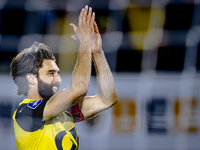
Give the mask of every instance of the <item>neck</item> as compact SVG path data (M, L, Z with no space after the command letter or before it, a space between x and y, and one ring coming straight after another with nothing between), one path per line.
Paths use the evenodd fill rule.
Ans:
M34 91L30 89L28 92L27 97L29 99L42 100L44 99L39 95L40 94L36 91Z
M28 100L29 99L42 100L44 99L40 96L28 95L27 96Z

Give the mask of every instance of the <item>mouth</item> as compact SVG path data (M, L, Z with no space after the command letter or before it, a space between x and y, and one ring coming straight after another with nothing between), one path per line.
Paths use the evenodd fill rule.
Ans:
M57 86L53 86L53 91L58 92L59 91L59 87Z

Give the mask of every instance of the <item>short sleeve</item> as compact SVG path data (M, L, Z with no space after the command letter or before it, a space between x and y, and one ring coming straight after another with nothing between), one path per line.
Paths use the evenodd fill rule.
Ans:
M85 120L83 115L79 107L79 104L78 103L72 106L68 109L67 110L73 117L75 123L78 122Z
M15 118L16 121L21 128L26 131L29 132L37 131L39 129L43 126L45 122L42 121L43 115L43 111L46 104L47 100L41 100L37 107L31 107L29 106L34 106L32 101L28 103L22 104L18 107Z

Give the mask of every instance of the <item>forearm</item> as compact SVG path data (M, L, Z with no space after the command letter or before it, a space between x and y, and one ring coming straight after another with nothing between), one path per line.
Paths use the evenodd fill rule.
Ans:
M81 100L81 99L85 97L86 93L87 93L90 80L91 70L91 50L89 47L91 46L86 43L82 44L80 44L78 53L77 60L72 76L71 85L67 88L58 92L51 97L48 101L45 107L44 115L43 116L43 120L46 120L52 117L57 115L64 110L70 107Z
M104 54L103 50L102 50L97 53L95 53L92 55L93 61L94 61L97 74L98 91L98 95L103 101L104 102L109 105L109 104L112 105L117 102L117 96L114 83L113 77L106 59Z
M83 87L87 88L89 87L91 71L91 47L89 42L84 42L86 43L80 43L79 47L78 56L77 54L77 59L72 75L71 85L74 86L85 86Z

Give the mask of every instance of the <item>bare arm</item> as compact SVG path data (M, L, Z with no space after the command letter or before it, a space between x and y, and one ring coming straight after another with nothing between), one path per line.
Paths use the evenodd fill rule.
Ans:
M76 64L73 72L70 86L66 89L60 91L51 97L48 101L44 109L43 116L43 121L48 119L57 115L64 110L68 108L74 104L80 101L86 94L88 90L90 80L91 68L91 47L92 39L94 32L93 26L94 18L94 13L92 16L92 10L87 11L89 10L86 6L81 12L79 16L78 24L78 28L75 34L79 42L79 49Z
M95 96L90 97L86 97L81 101L79 103L80 108L85 118L86 119L87 119L97 114L102 111L107 109L111 107L115 104L116 104L118 100L114 84L113 77L106 59L104 53L102 49L102 44L101 37L98 30L96 23L94 23L94 28L95 34L93 38L92 49L92 56L95 66L97 74L98 92L99 93Z
M100 52L102 53L97 54L93 54L93 60L95 63L96 68L97 72L98 93L96 96L85 97L81 102L80 100L79 104L81 111L83 114L85 119L87 119L111 107L115 104L116 104L118 100L114 84L113 77L108 65L103 51Z

